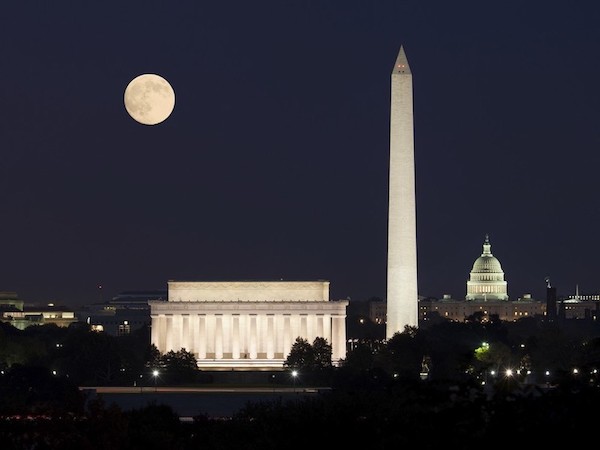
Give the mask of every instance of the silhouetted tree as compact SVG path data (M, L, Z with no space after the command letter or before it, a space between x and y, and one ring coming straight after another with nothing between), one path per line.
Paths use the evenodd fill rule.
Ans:
M145 366L151 370L158 369L162 368L164 361L162 360L162 356L160 352L157 347L153 343L146 349L145 359L146 361Z
M309 369L314 366L314 350L310 343L305 339L301 337L297 337L290 350L290 352L284 362L284 367L298 370Z
M313 356L314 354L313 368L316 370L328 369L332 367L332 346L328 343L326 339L322 337L316 337L312 344Z
M377 363L376 366L380 367L390 377L402 379L411 379L415 380L419 379L419 375L424 354L424 350L421 344L423 339L419 339L415 328L407 326L402 333L395 333L388 341L386 346L383 351L379 352L376 358Z
M180 350L176 352L171 350L161 357L161 366L165 372L166 378L169 383L177 384L191 382L195 381L199 371L198 372L197 360L193 353L189 352L182 347Z
M365 372L370 370L373 368L375 359L374 355L370 347L365 344L359 344L352 350L348 352L345 359L341 361L341 366L351 369L357 372Z

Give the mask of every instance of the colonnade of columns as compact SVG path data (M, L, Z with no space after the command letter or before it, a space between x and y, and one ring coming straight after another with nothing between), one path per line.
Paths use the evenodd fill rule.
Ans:
M285 360L297 337L302 337L312 343L316 337L324 337L332 347L332 358L335 363L346 356L345 341L346 337L345 316L328 313L304 313L296 314L274 313L241 314L231 313L206 313L166 311L152 314L152 342L162 354L172 350L177 351L183 348L194 354L200 363L204 360L260 360Z

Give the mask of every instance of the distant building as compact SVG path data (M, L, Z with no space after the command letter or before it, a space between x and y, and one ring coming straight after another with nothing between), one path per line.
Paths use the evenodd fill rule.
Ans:
M68 308L51 303L46 305L26 305L24 301L20 300L16 292L0 292L0 321L11 324L14 327L22 330L30 326L36 325L53 324L62 327L67 327L71 324L77 321L74 311Z
M149 301L167 301L168 290L141 290L139 291L125 291L120 293L107 302L89 305L77 312L78 319L89 324L92 330L118 336L128 334L137 329L151 325L150 307Z
M492 254L489 236L485 235L482 254L474 261L466 287L466 295L464 300L453 299L448 293L441 299L431 299L420 301L419 308L420 320L425 321L432 320L438 317L454 321L462 322L471 317L476 317L480 320L487 321L493 316L503 321L514 321L527 317L543 316L546 312L546 302L532 298L531 294L525 294L521 297L511 301L508 294L507 283L500 261Z
M382 324L386 323L386 317L387 303L382 299L377 299L369 301L369 317L372 322L378 324Z
M19 299L16 292L8 291L0 291L0 311L17 310L23 311L24 301Z
M499 261L491 252L491 245L487 234L483 244L483 252L474 262L467 285L467 293L465 299L469 301L485 302L490 301L506 301L509 299L507 291L507 283L504 278L504 272Z
M559 306L560 310L559 319L587 319L596 320L600 319L600 301L596 300L578 300L567 299L559 301Z
M513 301L507 300L469 301L452 299L449 295L445 295L441 300L429 298L419 302L419 306L420 320L425 322L439 317L453 321L464 322L470 317L478 316L483 321L489 320L492 316L496 316L499 320L506 321L515 321L522 318L529 317L541 316L545 315L546 303L532 298L530 294L525 294L520 298Z
M596 320L600 319L600 294L588 294L580 295L578 286L577 285L575 295L570 295L557 301L558 314L557 314L559 319L571 319L575 318L580 319L587 319Z
M491 253L491 245L488 234L484 240L482 254L474 261L466 287L466 294L464 299L455 299L449 294L444 294L441 299L419 297L419 323L440 319L463 322L470 317L476 317L484 322L494 316L503 321L514 321L526 317L546 316L547 300L542 301L532 298L531 294L524 294L515 300L509 300L508 285L500 261ZM373 322L378 323L385 319L386 302L371 302L370 307L370 318ZM574 302L565 306L566 315L579 316L583 315L583 310L574 311L581 307Z

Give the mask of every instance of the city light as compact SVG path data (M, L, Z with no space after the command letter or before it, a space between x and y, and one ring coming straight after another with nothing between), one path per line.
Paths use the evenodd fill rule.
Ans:
M155 369L152 373L154 379L155 391L156 393L157 389L157 380L159 375L159 371Z

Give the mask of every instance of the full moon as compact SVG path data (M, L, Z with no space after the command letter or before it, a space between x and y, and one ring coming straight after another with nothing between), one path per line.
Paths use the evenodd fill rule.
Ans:
M167 119L173 111L175 103L175 94L173 89L169 82L159 75L153 74L142 74L133 79L128 85L125 90L124 99L125 108L131 117L138 122L145 125L155 125L160 123Z

